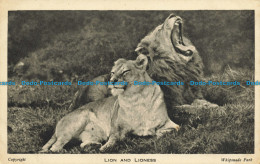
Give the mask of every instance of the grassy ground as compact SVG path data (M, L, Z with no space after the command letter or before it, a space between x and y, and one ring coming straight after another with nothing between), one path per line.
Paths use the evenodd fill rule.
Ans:
M254 153L254 87L241 83L241 86L208 86L204 88L205 92L205 97L212 102L222 105L221 108L215 109L196 108L192 111L184 112L176 111L175 121L181 125L180 131L169 133L159 139L151 137L139 137L130 135L124 140L119 142L112 151L107 153L129 153L133 154L144 153L153 153L198 154L227 154ZM10 86L8 90L8 102L9 106L8 111L8 153L37 153L45 143L49 140L53 133L57 121L68 112L67 108L71 98L76 89L76 86L49 87L36 87L34 86L26 87L17 86ZM215 74L207 78L207 80L221 81L240 81L253 80L253 73L241 70L235 71L230 69L219 75ZM97 146L86 147L84 150L79 147L80 142L75 140L67 144L60 153L100 153Z

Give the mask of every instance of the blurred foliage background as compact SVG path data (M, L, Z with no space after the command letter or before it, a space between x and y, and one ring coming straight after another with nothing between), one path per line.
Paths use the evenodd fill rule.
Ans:
M135 48L139 41L158 25L162 23L171 12L182 17L184 21L184 35L192 41L198 50L205 64L205 73L209 75L213 73L222 73L227 66L233 68L249 69L254 70L254 11L212 11L202 10L200 11L10 11L8 18L8 77L18 77L29 80L35 79L44 80L89 80L94 77L103 74L108 73L115 60L121 57L129 59L135 59L136 55L134 52ZM16 65L20 62L24 63L23 68Z

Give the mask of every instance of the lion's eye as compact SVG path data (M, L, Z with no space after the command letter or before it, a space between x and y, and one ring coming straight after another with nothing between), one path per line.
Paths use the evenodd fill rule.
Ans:
M142 48L139 52L139 54L148 55L149 53L148 49L146 48Z

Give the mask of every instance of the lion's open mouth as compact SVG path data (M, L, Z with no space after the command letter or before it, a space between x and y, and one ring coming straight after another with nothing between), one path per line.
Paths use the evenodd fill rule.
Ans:
M174 47L176 51L184 55L185 56L191 56L193 54L191 50L185 45L183 39L182 20L181 18L177 16L171 15L168 20L168 23L172 26L171 35L171 40Z
M175 43L176 42L185 46L183 41L182 32L182 20L179 18L178 17L173 25L172 33L171 36L172 34L172 39L175 39Z

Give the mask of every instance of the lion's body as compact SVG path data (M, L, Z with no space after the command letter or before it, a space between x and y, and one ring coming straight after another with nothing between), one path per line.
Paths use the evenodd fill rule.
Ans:
M69 107L69 110L72 111L72 110L84 105L89 102L92 102L101 99L111 96L111 94L109 90L107 85L87 85L85 86L80 88L76 93ZM101 82L105 82L109 81L110 77L110 75L109 74L105 74L97 77L92 80L92 82L100 81Z
M113 96L92 102L75 110L62 118L57 124L55 133L51 139L42 149L46 151L52 146L50 150L53 151L58 151L68 142L73 138L79 138L82 142L81 147L92 143L99 144L109 138L108 142L103 146L101 148L101 152L113 146L118 139L124 138L126 133L131 132L137 135L142 136L150 135L160 137L166 132L171 131L174 129L178 130L180 127L169 119L164 101L163 93L158 85L133 85L133 81L145 81L152 82L152 79L148 75L143 65L139 64L148 59L144 56L142 62L134 61L127 61L123 59L118 60L112 70L113 74L110 81L124 81L129 83L125 86L119 85L114 85L110 86Z

